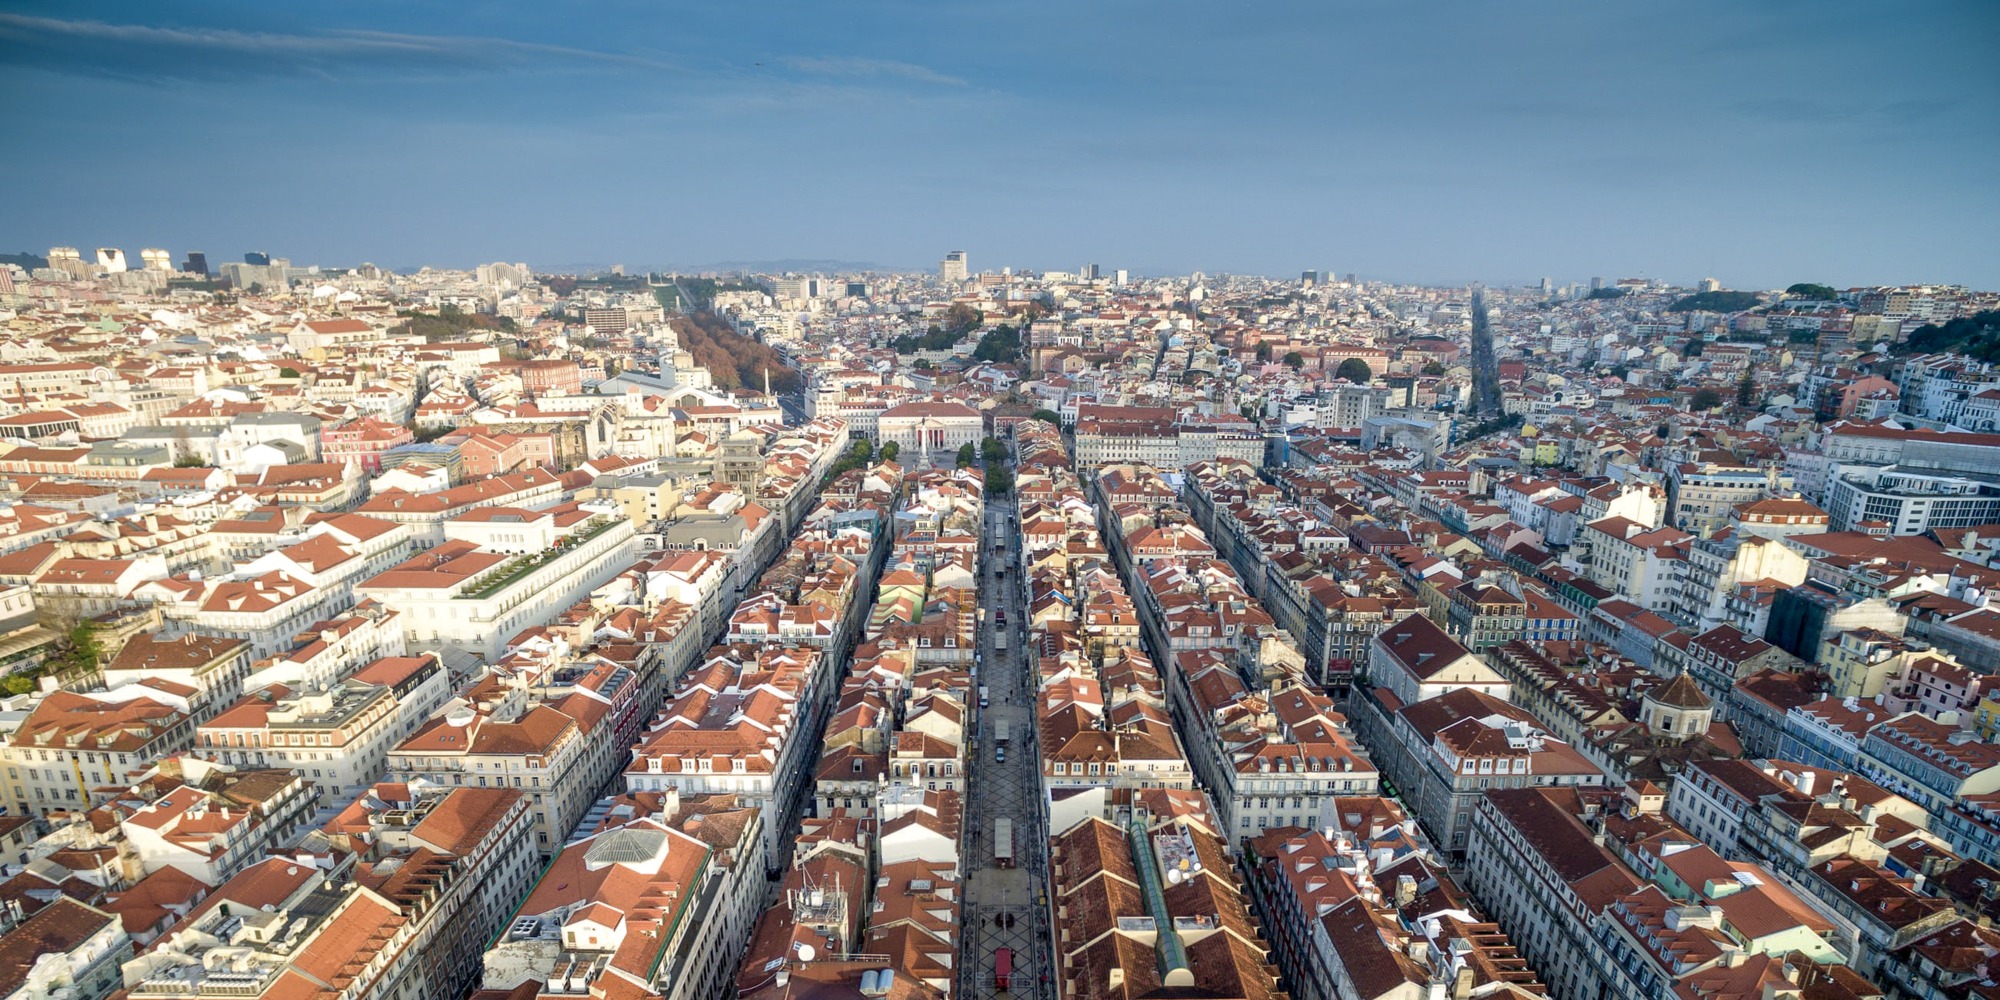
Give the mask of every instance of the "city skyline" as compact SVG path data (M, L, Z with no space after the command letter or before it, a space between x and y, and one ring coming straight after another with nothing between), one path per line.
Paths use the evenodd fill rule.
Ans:
M1087 260L1144 274L1221 272L1281 275L1314 268L1431 285L1647 276L1685 284L1710 275L1735 288L1933 282L1991 285L1997 196L1981 175L1996 140L1976 127L2000 110L2000 80L1976 49L1996 24L1991 10L1963 3L1863 21L1860 8L1713 5L1670 12L1469 10L1441 22L1378 7L1297 8L1252 22L1179 7L1139 20L1131 8L1065 9L1060 31L1035 8L945 9L914 20L891 7L785 11L749 24L735 11L604 11L589 19L520 8L450 11L361 6L308 13L258 7L94 8L88 20L45 4L0 11L0 75L20 142L0 156L0 180L29 192L0 223L0 251L106 246L205 249L218 261L264 246L304 263L463 266L482 260L623 262L636 266L837 257L899 270L933 269L944 249L967 248L975 270L1073 268Z

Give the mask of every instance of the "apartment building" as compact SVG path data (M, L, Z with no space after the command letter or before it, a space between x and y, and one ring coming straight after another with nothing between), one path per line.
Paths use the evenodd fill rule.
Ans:
M1473 815L1466 853L1467 887L1519 947L1520 953L1542 976L1554 998L1596 997L1604 976L1599 958L1598 927L1612 903L1639 890L1644 883L1612 851L1590 824L1603 807L1603 799L1587 797L1587 790L1572 787L1494 788L1484 795Z
M387 772L391 781L424 780L443 787L507 788L522 791L529 801L536 850L547 856L559 848L595 798L598 787L589 780L590 752L578 721L548 705L529 706L522 697L475 702L453 699L443 712L388 752Z
M389 750L411 735L421 723L441 709L450 695L448 672L434 655L427 656L383 658L324 688L292 688L279 685L254 691L224 712L198 726L193 752L207 759L242 766L287 768L309 778L322 790L316 823L325 823L382 776Z
M1702 462L1677 464L1668 471L1667 480L1669 523L1685 532L1706 537L1728 525L1733 510L1791 488L1790 477L1773 469Z
M144 953L124 964L123 976L128 996L198 998L251 997L269 1000L319 991L414 999L425 994L414 943L421 936L422 923L408 920L398 905L384 893L351 880L352 862L328 871L288 858L273 858L247 869L221 886L185 920Z
M817 750L803 734L806 720L801 713L825 696L820 689L831 681L821 676L824 653L812 648L786 648L774 644L762 647L718 647L701 667L689 673L659 712L658 720L635 749L623 778L632 792L735 795L762 810L768 858L784 857L781 840L791 812L793 791L803 782Z
M198 761L169 760L161 771L179 776L187 782L123 817L118 824L127 844L148 875L169 866L205 885L219 885L276 849L287 847L308 827L321 791L295 771L280 769L233 769L226 766L204 766Z
M1150 824L1137 818L1123 827L1094 816L1053 837L1048 883L1054 939L1057 996L1066 1000L1102 997L1128 987L1148 993L1162 988L1191 990L1217 1000L1250 1000L1279 994L1268 947L1249 918L1249 909L1223 838L1186 817L1174 817Z
M194 689L168 681L147 680L100 692L48 691L33 697L24 717L0 747L0 765L4 765L13 810L22 815L46 815L52 812L86 810L100 803L101 789L122 787L129 777L161 758L187 749L194 736L192 701Z
M194 690L189 700L197 725L238 700L252 665L252 646L247 640L189 632L165 639L156 632L142 632L129 640L102 670L105 686L113 689L153 678Z
M512 991L531 981L537 984L533 996L597 993L678 997L686 995L670 989L679 964L665 960L704 935L704 884L711 859L706 844L656 820L644 818L564 846L484 957L486 989Z
M26 998L56 997L98 1000L111 995L121 985L121 966L133 954L133 943L118 915L59 894L52 901L0 934L0 955L8 956L9 966L4 982L10 996Z

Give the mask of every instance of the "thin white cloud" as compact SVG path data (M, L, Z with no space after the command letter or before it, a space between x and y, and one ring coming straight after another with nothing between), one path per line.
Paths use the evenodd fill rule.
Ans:
M163 75L203 75L251 70L324 72L338 64L401 65L424 70L441 66L499 68L535 61L600 64L658 71L678 71L674 64L641 56L481 36L441 36L358 30L340 30L309 34L254 32L223 28L183 28L50 18L0 12L0 38L14 43L0 48L13 51L14 58L0 56L0 61L17 61L33 48L125 55L145 52L154 62L118 67L127 72L155 71ZM229 64L204 67L198 60L212 57L230 60Z
M815 75L856 79L872 79L893 78L933 84L959 87L968 86L968 81L915 64L897 61L855 57L789 57L780 61L795 71Z

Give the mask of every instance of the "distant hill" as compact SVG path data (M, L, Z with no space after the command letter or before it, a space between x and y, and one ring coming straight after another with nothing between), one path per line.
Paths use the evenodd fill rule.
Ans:
M15 254L0 254L0 264L13 264L29 271L49 266L46 257L27 252L23 252Z
M666 270L685 273L718 272L784 273L789 272L826 272L847 273L869 271L890 271L914 269L886 267L875 263L829 259L785 258L787 259L724 261L692 265L680 265Z

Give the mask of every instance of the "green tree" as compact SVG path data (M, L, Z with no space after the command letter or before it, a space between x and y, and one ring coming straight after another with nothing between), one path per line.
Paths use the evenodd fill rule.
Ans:
M1712 312L1737 312L1749 309L1757 305L1759 300L1757 293L1738 291L1709 291L1683 297L1668 307L1669 312L1707 311Z
M1061 417L1057 412L1046 409L1036 409L1031 415L1031 419L1043 421L1060 426L1061 422Z
M958 468L966 468L972 465L975 459L974 446L969 442L961 446L957 453L956 464Z
M1716 389L1704 386L1693 394L1690 405L1694 411L1710 411L1719 407L1722 403L1722 396Z
M1755 383L1751 369L1746 369L1739 381L1736 390L1736 405L1741 409L1751 409L1755 394Z
M1435 377L1444 375L1446 371L1445 366L1440 362L1434 360L1428 362L1422 366L1421 372L1423 375Z
M874 455L874 446L868 438L861 438L854 441L849 453L862 462L868 462ZM893 445L894 441L889 443Z
M1839 296L1837 291L1831 287L1823 284L1803 282L1794 284L1785 289L1788 297L1829 301L1836 300Z
M881 448L879 454L881 461L888 462L895 461L900 451L900 446L898 442L891 441L885 443Z
M1926 324L1913 331L1904 343L1896 346L1897 353L1940 353L1947 352L1968 354L1976 359L1990 361L2000 360L2000 310L1992 310L1950 320L1942 325Z
M1586 300L1604 300L1621 298L1627 294L1625 289L1616 287L1600 287L1592 290L1585 296Z
M981 452L983 460L989 464L1003 462L1007 456L1007 451L1005 445L995 438L988 436L981 442Z
M297 369L287 366L280 369L279 377L283 378L294 379L300 378L301 374Z
M1284 355L1282 359L1282 363L1296 370L1302 369L1304 361L1302 354L1297 351L1291 351Z
M986 333L975 348L973 355L976 360L994 363L1003 363L1015 360L1020 356L1022 345L1018 329L1009 325L1000 325Z
M1342 361L1336 371L1336 376L1353 383L1364 385L1372 381L1372 371L1366 363L1358 358L1349 358Z
M930 371L934 369L933 364L927 359L920 358L913 363L912 368L915 370L926 371Z
M981 324L984 318L980 311L964 303L955 302L945 312L942 326L944 332L960 337Z
M985 490L988 495L1003 495L1012 491L1014 479L1012 473L1003 466L996 465L988 468L985 473Z
M1260 341L1255 345L1254 356L1256 361L1260 363L1267 363L1272 359L1273 353L1273 348L1271 343L1267 341Z

